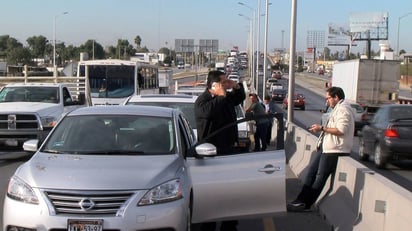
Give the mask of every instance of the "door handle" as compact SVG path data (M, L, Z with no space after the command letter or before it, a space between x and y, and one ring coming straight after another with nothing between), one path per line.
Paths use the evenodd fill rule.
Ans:
M277 166L274 166L270 164L266 165L265 167L258 169L258 172L264 172L268 174L272 174L272 173L277 171L281 171L281 167Z

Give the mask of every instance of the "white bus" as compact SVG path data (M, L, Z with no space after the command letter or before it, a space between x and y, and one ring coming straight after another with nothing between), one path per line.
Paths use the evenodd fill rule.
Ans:
M129 96L143 94L159 94L159 74L158 67L154 65L132 61L112 59L108 59L104 60L91 60L78 62L77 77L88 77L91 98L93 105L118 105L123 103Z

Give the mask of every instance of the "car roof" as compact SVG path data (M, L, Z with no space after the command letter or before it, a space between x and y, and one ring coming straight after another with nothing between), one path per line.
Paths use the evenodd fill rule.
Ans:
M172 117L172 115L176 109L169 108L165 107L147 106L135 105L112 105L110 106L100 106L82 107L74 110L69 113L68 112L68 116L91 115L98 115L102 114L109 115L132 115L151 116L168 117Z
M178 94L149 94L147 95L139 95L133 96L128 100L127 100L126 104L130 102L184 102L191 103L196 101L197 97L196 95Z
M24 87L31 86L48 87L58 87L64 84L58 83L42 83L38 82L36 83L9 83L5 86L8 87Z

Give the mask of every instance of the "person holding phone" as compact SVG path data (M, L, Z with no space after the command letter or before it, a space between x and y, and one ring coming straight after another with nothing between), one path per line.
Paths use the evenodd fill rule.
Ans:
M314 124L308 128L309 131L314 132L321 132L321 133L318 139L317 147L318 151L310 163L307 174L303 182L303 186L299 194L296 199L288 204L287 207L288 211L295 212L300 212L310 210L311 206L315 203L323 188L329 176L335 172L339 156L345 156L350 155L353 143L355 124L354 113L350 105L345 100L345 95L343 89L339 87L332 87L327 89L325 99L328 105L333 109L325 125L318 124Z
M211 133L231 123L234 123L237 119L235 107L243 102L246 96L242 84L240 84L228 79L223 72L214 70L208 73L207 82L207 86L204 92L199 96L195 102L195 116L197 128L198 140L210 143L216 146L218 155L229 155L234 153L234 146L238 141L238 132L236 124L225 129L215 135L204 140ZM230 221L223 221L220 228L221 231L225 230L229 231L237 230L237 221L234 220ZM200 231L214 231L216 228L216 223L214 222L200 224ZM227 90L232 89L231 92Z

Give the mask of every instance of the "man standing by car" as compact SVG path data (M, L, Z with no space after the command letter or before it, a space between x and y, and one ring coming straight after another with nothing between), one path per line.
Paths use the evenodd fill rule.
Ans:
M256 130L254 134L254 138L255 146L254 151L265 151L267 147L267 132L270 122L269 118L264 118L256 120ZM262 115L266 114L265 106L260 102L259 102L257 94L254 94L254 93L249 95L250 101L251 99L251 104L249 108L245 111L248 112L253 112L255 116L256 115Z
M264 103L265 109L266 114L275 114L277 110L276 109L275 103L272 101L269 95L266 95L264 99ZM267 138L266 136L267 145L270 145L271 137L272 133L273 119L270 119L270 122L267 131Z
M328 105L333 108L330 116L324 126L317 124L313 124L308 131L317 132L321 131L317 145L318 151L309 166L309 169L303 184L301 191L296 199L288 204L287 207L288 211L295 212L299 212L309 210L311 206L315 203L323 188L329 176L335 172L339 155L340 156L350 154L353 144L355 124L354 113L349 104L344 101L345 97L344 92L340 87L332 87L326 90L326 100Z
M245 98L245 92L242 85L227 79L225 73L218 71L210 71L208 75L206 89L197 99L195 103L195 115L197 128L198 140L202 142L205 141L211 143L216 146L218 155L226 155L234 153L234 145L238 140L238 133L236 123L211 137L206 137L213 132L237 120L235 107L243 102ZM237 230L237 221L223 221L220 230L234 231ZM201 224L200 230L205 231L212 231L217 227L215 222ZM234 89L228 93L227 89Z

